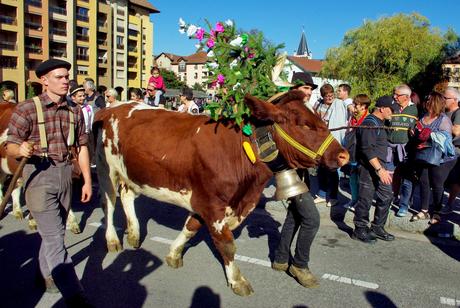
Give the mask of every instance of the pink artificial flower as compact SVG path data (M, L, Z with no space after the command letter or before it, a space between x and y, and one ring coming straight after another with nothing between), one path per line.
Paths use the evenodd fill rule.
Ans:
M225 80L225 78L222 74L218 74L217 78L217 82L221 85L224 84Z
M249 53L248 55L248 59L250 59L254 58L255 54L253 53Z
M207 47L211 48L215 45L215 41L211 38L207 41L207 44L206 42Z
M220 33L224 32L225 29L224 29L223 25L219 22L216 23L215 32Z
M201 28L200 28L196 31L196 35L195 33L197 39L201 42L203 40L204 36L205 30Z

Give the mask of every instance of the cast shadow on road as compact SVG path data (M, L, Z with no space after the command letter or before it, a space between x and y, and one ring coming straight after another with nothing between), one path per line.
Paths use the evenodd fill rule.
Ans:
M94 235L90 244L72 256L75 265L87 259L81 282L91 303L97 307L125 307L128 302L130 307L135 308L143 306L147 297L147 288L140 281L161 266L163 262L157 257L142 248L135 250L125 250L119 253L113 262L105 268L103 268L104 260L107 254L107 249L105 244L104 229L100 227Z
M443 220L441 223L429 226L424 232L424 233L433 245L450 257L456 260L456 261L460 261L460 242L451 236L454 232L454 224L460 225L460 215L454 212L454 213L447 215L442 216Z
M192 298L192 304L191 302L190 308L199 308L203 307L210 308L219 308L221 307L220 302L220 296L217 294L213 292L213 290L206 286L199 286L195 291Z
M379 292L371 291L367 291L363 293L365 294L365 296L371 307L376 308L397 308L397 307L392 300L385 295Z
M27 233L23 230L0 236L0 267L1 305L3 307L35 307L40 300L44 293L44 286L39 287L37 276L39 272L38 255L40 240L38 233Z

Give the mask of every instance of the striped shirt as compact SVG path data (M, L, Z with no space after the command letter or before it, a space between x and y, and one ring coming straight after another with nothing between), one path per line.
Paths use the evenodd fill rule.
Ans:
M75 126L75 143L79 146L86 145L88 141L88 137L85 131L84 119L81 108L76 105L72 105L65 100L59 104L52 102L46 92L38 96L41 102L44 115L45 127L47 136L48 150L48 156L55 161L61 162L67 159L68 155L67 138L68 138L70 122L69 111L74 112ZM42 156L42 150L40 146L40 139L39 128L37 124L37 115L35 105L31 98L17 105L11 117L8 128L7 141L9 143L21 144L25 141L31 141L35 144L33 155Z

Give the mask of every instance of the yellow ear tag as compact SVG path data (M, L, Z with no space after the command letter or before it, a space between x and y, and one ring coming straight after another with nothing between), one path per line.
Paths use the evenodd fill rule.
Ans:
M256 161L256 157L254 152L249 142L245 141L243 143L243 148L250 161L254 164Z

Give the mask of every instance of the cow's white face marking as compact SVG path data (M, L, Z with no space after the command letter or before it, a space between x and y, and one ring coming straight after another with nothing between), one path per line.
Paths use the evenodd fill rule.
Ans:
M230 230L233 230L239 226L242 220L238 219L231 207L227 206L225 209L225 215L224 219L215 221L213 224L213 226L218 234L222 233L223 227L227 224Z
M138 104L133 106L133 107L129 112L127 118L129 118L131 117L133 112L135 111L146 110L154 110L161 109L163 108L155 107L142 103L138 103Z
M200 130L200 127L198 127L196 131L196 134L198 134Z

